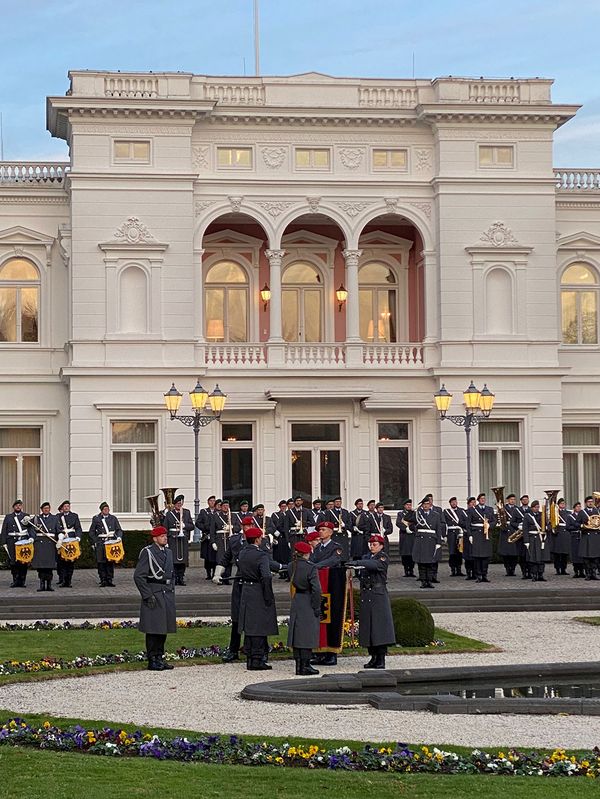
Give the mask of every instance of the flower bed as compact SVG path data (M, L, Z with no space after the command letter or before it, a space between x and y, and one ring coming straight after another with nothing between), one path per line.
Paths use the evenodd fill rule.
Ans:
M400 742L393 747L364 746L360 751L347 746L325 749L313 744L298 745L248 742L236 736L213 736L164 738L139 731L129 732L123 729L87 729L78 725L64 729L45 722L40 726L34 726L19 718L12 718L0 727L0 745L20 746L64 752L75 752L116 757L143 757L161 760L237 765L266 765L315 769L440 774L488 774L512 776L583 776L595 779L600 773L600 750L596 748L586 756L575 757L558 748L550 754L512 750L489 753L478 750L465 754L445 751L435 747L412 748Z

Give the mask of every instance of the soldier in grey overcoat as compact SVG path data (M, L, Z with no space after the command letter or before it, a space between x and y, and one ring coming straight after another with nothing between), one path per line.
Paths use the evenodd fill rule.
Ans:
M186 586L185 575L186 568L189 564L189 545L193 537L194 523L189 510L183 507L184 495L180 494L174 498L174 505L164 513L164 524L168 531L168 545L173 554L176 585Z
M555 570L557 575L568 575L567 569L568 559L571 552L571 537L567 527L569 512L566 506L566 502L564 498L559 498L557 503L559 518L557 526L553 529L550 537L551 541L550 547Z
M418 566L419 578L421 582L421 588L433 588L432 584L435 579L434 565L442 547L442 534L443 522L440 514L432 510L430 497L425 497L419 507L412 516L406 517L414 530L413 559Z
M271 558L269 553L261 549L262 533L261 528L251 527L244 531L247 544L240 551L238 561L239 571L242 587L238 624L239 631L245 633L245 646L247 654L247 670L264 670L273 668L264 661L268 648L268 635L278 635L277 616L270 569Z
M294 546L295 554L290 573L291 604L287 644L293 651L297 675L314 675L320 673L310 665L313 648L317 648L319 644L321 606L321 589L317 567L307 559L312 551L310 544L304 542L297 542Z
M492 537L491 530L494 526L496 521L494 509L486 504L486 496L483 492L477 496L477 504L473 507L469 508L467 512L466 535L471 546L471 556L474 562L474 568L477 582L489 582L488 575L489 562L492 556Z
M164 659L164 650L167 634L176 632L176 617L174 569L172 552L167 547L168 531L160 525L152 530L153 543L141 550L134 574L134 580L141 596L140 616L138 629L146 634L146 646L149 670L169 670L174 667Z
M53 571L57 565L57 554L56 543L58 539L59 527L58 519L54 514L50 513L51 507L49 502L44 502L40 507L40 514L34 517L32 521L36 529L34 533L34 552L31 566L37 570L39 581L38 591L53 591L52 585Z
M387 573L390 557L384 552L385 540L384 536L376 534L371 536L369 540L370 554L352 563L351 568L359 571L360 589L359 641L361 646L366 647L371 657L363 668L384 669L388 646L395 646L395 632L387 586Z
M580 538L579 553L583 558L586 576L585 580L598 580L597 573L600 568L600 528L595 528L590 522L591 517L600 514L600 509L594 504L594 497L591 495L585 497L585 504L579 513L577 519L580 526Z

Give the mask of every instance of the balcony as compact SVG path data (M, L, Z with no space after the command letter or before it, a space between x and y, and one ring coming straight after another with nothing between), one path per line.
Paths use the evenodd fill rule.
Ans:
M210 369L312 369L316 367L324 367L331 369L360 368L371 367L379 369L418 369L423 367L423 346L418 343L384 343L380 344L360 343L355 344L341 343L248 343L238 344L216 343L207 343L198 347L200 365Z
M554 174L556 181L556 187L559 192L571 192L585 193L600 192L600 169L555 169Z
M35 186L60 186L64 184L65 177L70 168L70 163L64 162L1 161L0 166L0 186L8 185L13 186L20 184L28 187Z

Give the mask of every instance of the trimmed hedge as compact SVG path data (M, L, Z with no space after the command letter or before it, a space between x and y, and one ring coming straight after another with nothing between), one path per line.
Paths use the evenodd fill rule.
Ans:
M397 645L408 647L426 646L434 640L435 627L432 615L426 606L412 598L396 598L391 600L391 606Z

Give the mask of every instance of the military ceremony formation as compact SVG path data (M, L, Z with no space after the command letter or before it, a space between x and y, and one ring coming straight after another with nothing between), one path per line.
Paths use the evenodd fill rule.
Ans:
M451 496L445 509L435 504L431 493L415 505L410 498L404 499L394 521L381 502L356 500L352 510L343 507L341 495L305 508L302 495L279 502L279 509L268 515L263 504L242 503L235 510L212 494L195 520L176 489L164 489L164 507L160 508L159 495L149 497L152 544L141 550L133 578L141 596L140 630L145 633L149 669L158 671L173 668L164 658L165 637L176 630L175 586L185 586L191 544L198 539L206 580L218 586L231 586L231 637L223 662L236 662L245 654L248 670L268 670L268 636L279 633L273 578L289 581L291 598L288 646L293 649L297 675L319 674L314 665L335 665L342 646L345 620L354 624L354 576L360 585L359 640L371 656L365 668L384 669L387 648L396 642L386 581L390 558L398 553L405 578L419 580L421 589L432 589L441 581L440 563L447 558L449 577L486 584L495 547L507 576L534 582L544 581L545 566L552 563L557 576L567 576L570 561L573 577L595 582L600 566L600 493L595 492L569 509L557 491L548 491L542 504L526 495L504 494L504 487L497 487L493 507L483 493L468 499L464 508ZM53 514L50 502L43 502L37 514L26 514L19 499L2 522L1 541L9 560L13 588L26 588L29 569L37 571L39 591L52 591L55 572L58 588L71 588L84 534L79 516L65 499ZM100 589L115 587L115 565L124 560L124 530L106 502L102 502L87 532L96 559Z

